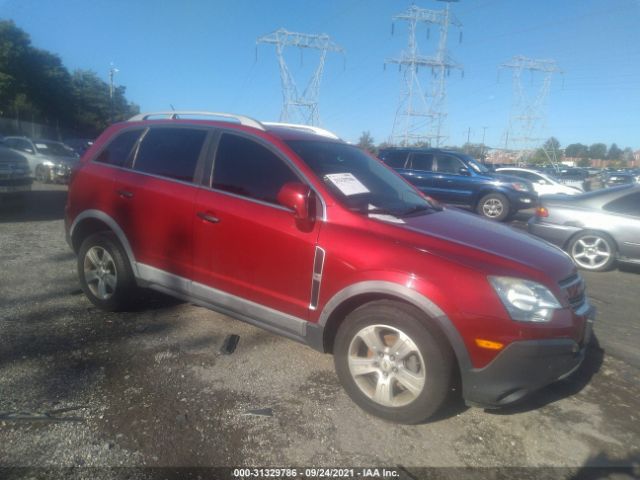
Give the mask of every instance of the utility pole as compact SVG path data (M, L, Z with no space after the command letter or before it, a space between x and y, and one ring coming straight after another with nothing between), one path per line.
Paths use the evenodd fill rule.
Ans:
M384 64L397 64L400 71L404 71L404 80L396 113L390 140L391 143L406 146L413 142L425 142L431 145L440 146L446 138L443 130L446 117L446 80L452 69L462 70L462 66L454 61L446 50L450 24L461 28L462 25L450 11L449 3L459 0L438 0L446 3L445 10L432 10L420 8L414 5L404 12L393 17L393 21L403 21L408 23L408 49L398 57L387 59ZM439 39L437 52L432 56L421 55L418 48L416 32L419 25L427 25L427 35L431 24L439 27ZM430 93L426 92L419 79L419 67L431 72Z
M319 126L319 111L318 107L320 84L327 52L338 52L344 54L344 50L332 41L327 34L309 34L290 32L281 28L276 31L258 38L257 44L263 43L274 44L280 70L283 100L283 104L280 116L280 121L306 124L314 126ZM296 47L300 49L309 49L318 50L320 54L319 62L314 72L302 93L299 92L293 76L287 65L284 57L285 47Z
M556 73L563 73L554 60L547 60L533 59L522 56L515 56L509 61L502 64L499 68L507 68L512 70L513 88L513 96L512 109L506 138L509 139L509 132L511 132L511 140L520 151L519 160L523 161L533 149L542 139L535 136L540 131L546 120L546 101L549 95L552 77ZM534 74L542 74L542 80L535 94L526 94L521 75L526 71L530 72L533 82Z
M114 123L114 103L113 99L114 93L114 78L115 74L120 70L114 67L113 63L111 63L109 71L109 86L110 108L110 123Z

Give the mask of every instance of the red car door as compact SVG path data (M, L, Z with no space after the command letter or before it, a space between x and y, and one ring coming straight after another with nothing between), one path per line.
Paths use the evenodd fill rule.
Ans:
M188 278L191 272L192 246L192 231L194 215L194 204L197 188L193 183L195 172L208 131L204 129L179 127L152 127L142 138L130 169L121 169L116 177L114 197L117 220L126 233L142 276L161 275L160 283L167 283L165 272ZM143 270L145 266L161 270Z
M305 320L309 312L314 256L320 225L317 221L307 228L299 228L290 211L277 203L276 196L283 184L291 182L302 182L285 160L265 144L242 135L222 133L217 147L211 188L204 188L199 191L196 200L196 220L194 224L193 294L219 296L219 291ZM242 308L242 303L232 297L233 308Z

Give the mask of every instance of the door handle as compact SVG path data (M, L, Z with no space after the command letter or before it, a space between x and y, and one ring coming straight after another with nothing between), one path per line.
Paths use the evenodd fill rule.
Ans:
M203 220L212 223L219 223L220 219L211 214L206 212L199 212L198 211L197 216Z
M120 197L129 199L134 197L134 193L130 191L122 189L120 189L115 192L120 196Z

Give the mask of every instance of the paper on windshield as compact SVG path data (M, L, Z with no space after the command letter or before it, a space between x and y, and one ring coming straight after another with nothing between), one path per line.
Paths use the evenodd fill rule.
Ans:
M369 191L352 173L337 173L333 174L328 174L324 176L333 183L344 195L349 196L364 193L369 193Z

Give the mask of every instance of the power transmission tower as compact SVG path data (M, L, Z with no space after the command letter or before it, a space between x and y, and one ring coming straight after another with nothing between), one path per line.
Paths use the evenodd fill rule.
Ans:
M532 59L522 56L515 56L511 60L500 65L500 68L512 69L513 93L512 109L510 116L507 137L512 143L516 149L520 151L519 158L524 159L542 139L538 136L542 127L546 121L546 103L550 90L552 78L555 73L563 73L554 60L540 60ZM527 93L522 78L524 71L530 72L534 92ZM542 73L542 80L536 88L533 82L535 73Z
M404 75L399 102L394 121L390 142L404 146L418 142L425 142L439 147L446 137L443 130L445 120L447 116L446 107L446 80L452 69L462 70L462 66L453 60L448 53L447 46L450 25L461 27L462 25L450 11L449 3L459 0L438 0L446 2L445 10L432 10L420 8L414 5L404 12L393 17L394 21L406 21L408 25L408 48L400 56L386 60L384 64L397 64ZM427 38L430 25L437 25L439 29L439 39L437 52L432 56L425 56L420 54L416 37L418 24L427 24ZM431 72L431 84L428 94L420 82L419 67Z
M344 54L344 50L332 41L327 34L307 34L290 32L282 28L258 38L256 44L265 43L275 45L280 70L283 99L283 104L280 116L280 121L306 124L315 126L319 125L319 112L318 107L320 84L327 52L338 52ZM304 90L300 93L294 78L287 65L284 54L286 47L296 47L300 49L310 49L319 50L319 62Z

